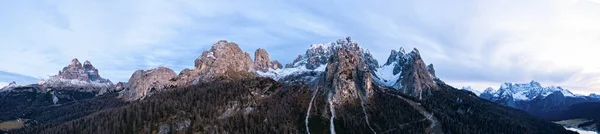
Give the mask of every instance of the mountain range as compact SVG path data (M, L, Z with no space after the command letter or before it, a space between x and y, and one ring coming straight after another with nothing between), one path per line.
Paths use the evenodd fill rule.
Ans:
M25 120L23 126L5 130L11 133L437 133L575 133L565 129L561 126L519 110L482 99L470 92L457 89L448 85L442 80L436 77L434 66L425 64L420 53L416 48L407 53L403 48L391 50L390 55L383 65L373 58L370 52L364 49L353 38L348 37L329 43L311 45L304 54L300 54L292 63L283 65L277 61L271 61L268 51L258 48L254 54L254 59L240 49L237 43L222 40L215 43L210 49L203 52L194 62L194 68L185 69L178 73L166 67L135 71L127 82L114 83L99 76L99 70L94 68L88 60L82 65L76 58L55 76L31 85L6 87L0 95L0 121L5 122ZM503 93L520 95L524 94L526 99L534 100L538 98L531 95L540 93L517 93L516 86L508 85ZM510 97L506 104L512 104L514 98L525 99L518 96Z
M501 85L499 89L488 88L482 93L469 87L464 88L461 90L473 92L482 98L496 103L514 108L520 109L538 117L548 120L566 122L560 120L590 120L579 124L566 124L568 125L594 131L598 131L597 127L587 127L590 126L600 126L600 123L596 123L600 118L598 118L598 107L597 103L600 103L600 96L593 93L586 96L586 95L575 94L570 91L559 86L554 86L544 87L538 82L532 81L528 83L505 83Z
M586 102L600 102L600 97L593 93L587 96L583 95L575 94L570 91L559 86L555 86L543 87L539 82L531 81L532 82L519 84L520 83L505 83L501 84L500 88L496 90L492 88L488 88L481 93L469 87L463 88L462 90L470 91L484 99L500 104L519 109L526 111L534 115L537 115L541 117L549 113L565 110L570 106L574 104Z

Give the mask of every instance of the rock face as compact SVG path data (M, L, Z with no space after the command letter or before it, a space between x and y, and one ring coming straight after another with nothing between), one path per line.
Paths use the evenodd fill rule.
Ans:
M242 51L236 43L221 40L212 46L212 48L208 51L204 51L200 57L195 60L195 68L199 74L199 80L205 81L209 81L218 77L240 77L234 75L247 75L247 73L253 69L253 63L251 59L249 54ZM243 73L241 74L235 74L237 73Z
M422 99L430 94L432 89L433 90L438 88L436 83L434 79L435 77L435 73L432 65L426 66L422 59L418 50L416 49L407 54L405 52L403 48L400 48L400 51L392 50L390 55L387 61L384 65L377 69L375 75L373 76L377 78L376 82L381 85L391 87L398 90L403 93L407 95Z
M155 92L165 90L163 89L169 88L171 84L170 80L177 76L174 71L168 68L164 67L160 67L149 70L138 70L134 72L128 82L128 87L124 89L124 90L120 92L120 97L127 100L135 100L142 99Z
M279 69L283 68L282 64L278 61L276 60L275 60L271 62L270 68L275 69Z
M431 94L431 90L438 89L431 74L426 67L417 49L415 49L406 56L410 56L402 69L401 78L403 78L399 81L402 85L402 88L399 90L403 93L421 99L427 95Z
M65 67L60 71L59 71L58 75L52 76L48 79L45 80L43 79L38 82L38 84L46 88L65 88L78 89L78 90L82 89L85 91L96 91L100 93L103 93L114 88L113 84L110 80L102 78L99 74L99 71L88 61L84 61L86 62L82 65L78 59L73 59L69 65Z
M334 53L328 61L324 77L325 83L328 87L332 89L333 96L333 103L338 104L346 103L348 101L352 99L361 98L367 98L373 95L372 87L371 74L365 61L363 55L365 54L363 50L359 47L357 43L349 43L352 42L350 38L346 38L348 43L343 43L342 47L337 47L337 49L330 52Z
M429 64L427 67L427 69L432 76L433 77L437 77L435 73L435 70L433 64Z
M76 79L82 81L88 81L88 76L84 69L82 65L79 61L78 59L73 59L70 64L62 69L62 71L59 71L58 76L63 79Z
M271 61L268 52L264 49L260 48L255 51L254 68L255 70L265 72L269 71L269 69L273 69L274 70L282 68L282 66L277 60Z
M269 55L265 49L260 48L255 51L254 64L256 69L264 72L269 71L267 70L271 67L271 63Z

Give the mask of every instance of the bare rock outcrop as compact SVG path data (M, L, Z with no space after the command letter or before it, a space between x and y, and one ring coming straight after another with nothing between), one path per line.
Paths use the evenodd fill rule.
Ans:
M403 76L400 83L404 86L401 90L403 93L417 98L422 99L430 95L432 90L437 89L437 86L431 74L428 70L420 55L419 51L415 48L412 52L407 55L409 57L402 70L401 76Z
M270 68L275 69L279 69L283 68L282 64L278 61L276 60L272 61L271 60Z
M432 77L436 78L434 77L437 77L435 73L435 70L433 64L429 64L427 67L427 69L432 76Z
M170 80L178 75L172 70L168 68L164 67L159 67L154 69L146 70L138 70L134 72L128 82L128 86L124 90L120 92L120 97L126 100L135 100L142 99L155 92L164 90L170 88L171 84Z
M238 78L251 77L255 76L250 72L255 69L255 62L252 61L249 54L242 51L237 44L233 42L229 42L225 40L220 40L212 46L210 50L203 52L195 61L195 67L192 69L185 69L180 72L179 75L172 79L170 85L179 87L192 85L196 84L200 82L208 82L224 78ZM268 61L268 54L260 56L266 59L261 61Z
M260 48L256 50L255 53L254 61L255 69L265 72L268 71L268 70L271 66L270 56L269 55L265 49Z
M333 51L334 53L328 61L324 77L325 82L329 88L331 88L333 92L333 102L336 104L340 104L345 103L350 100L359 98L367 98L373 95L371 75L363 56L365 52L356 44L347 44Z
M221 40L212 46L212 48L208 51L204 51L200 57L195 60L195 69L199 73L198 80L205 81L209 81L219 77L242 77L238 75L248 75L249 71L253 68L253 63L249 54L242 51L236 43Z

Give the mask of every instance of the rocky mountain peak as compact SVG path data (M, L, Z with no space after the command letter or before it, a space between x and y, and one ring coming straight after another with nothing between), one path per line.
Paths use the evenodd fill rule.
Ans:
M76 58L72 60L70 64L62 69L63 70L58 72L60 73L57 75L61 77L59 78L68 79L75 79L83 81L87 81L88 80L87 75L83 74L85 73L85 70L82 65L77 58Z
M70 65L69 63L68 67L78 67L82 66L80 61L76 58L75 58L73 60L72 58Z
M307 68L305 69L313 70L323 65L327 64L329 59L339 48L343 48L359 52L362 56L365 53L356 41L352 40L350 36L343 39L339 39L334 42L330 43L318 44L314 44L310 46L304 55L300 55L290 64L286 65L286 68L293 68L303 66Z
M437 89L437 86L431 74L426 67L426 66L420 55L419 51L415 48L412 52L408 54L409 58L402 69L401 78L402 78L400 82L404 87L400 90L405 94L416 97L421 99L426 96L422 94L429 95L431 90Z
M277 61L271 61L268 52L264 49L260 48L255 51L254 63L255 69L260 71L265 72L269 70L269 68L272 69L278 69L282 67L282 65Z
M113 89L114 85L110 80L100 77L99 72L91 63L91 62L86 60L83 65L79 61L76 57L70 64L59 71L58 75L54 75L47 79L43 79L38 82L39 85L46 87L63 88L82 89L86 91L94 91L99 93L103 93L110 89Z
M376 81L381 85L391 87L400 91L401 92L410 96L416 97L421 99L429 94L431 90L437 89L437 85L434 79L435 77L435 71L432 64L426 66L420 55L419 51L415 48L409 53L405 53L402 47L399 51L393 50L391 51L387 61L384 65L379 68L375 70L374 77L377 77ZM425 96L422 94L426 94Z
M343 103L349 100L359 98L364 98L372 96L373 93L372 88L372 84L371 73L366 65L361 52L355 50L359 47L341 47L336 50L334 55L328 61L324 77L325 83L332 89L333 97L333 102L337 104Z
M14 82L12 82L5 86L0 88L0 92L5 92L10 91L18 86L16 83L17 82L12 81Z
M249 54L242 51L236 43L221 40L213 45L209 51L204 51L200 57L195 60L195 66L201 80L213 79L220 76L228 76L229 74L233 75L234 72L249 72L253 67L253 62L251 59Z

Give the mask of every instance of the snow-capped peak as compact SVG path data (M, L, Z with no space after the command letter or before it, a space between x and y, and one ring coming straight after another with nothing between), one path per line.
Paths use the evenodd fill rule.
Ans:
M514 100L525 101L529 101L534 99L538 97L545 97L553 93L558 91L562 93L566 97L577 97L581 95L574 94L570 91L559 86L542 87L540 83L536 81L532 81L528 83L503 83L498 90L494 90L491 88L486 89L482 94L487 94L496 98L513 98Z
M460 88L463 90L469 91L473 93L478 96L480 96L482 92L475 90L471 87L469 86L465 87Z
M8 85L4 86L1 88L0 87L0 92L4 92L9 91L13 89L19 85L15 84L17 83L13 81L14 82L9 83Z
M364 51L358 44L357 42L351 39L351 37L347 37L343 39L339 39L334 42L329 43L315 44L310 45L306 51L304 55L300 55L291 63L286 65L285 68L274 69L270 69L265 72L257 72L258 75L271 78L275 80L279 80L288 76L293 75L297 75L302 74L308 72L324 72L330 57L341 48L345 48L348 50L357 50L359 53L364 55L370 53Z

